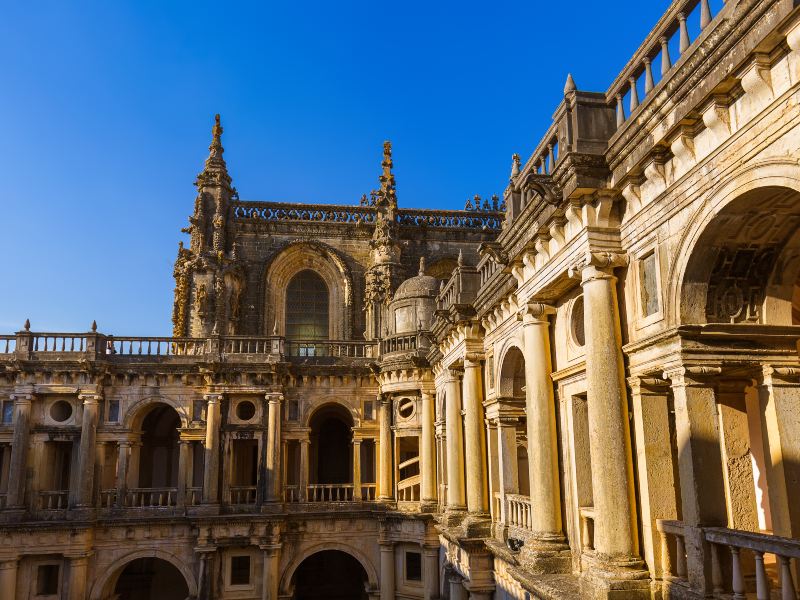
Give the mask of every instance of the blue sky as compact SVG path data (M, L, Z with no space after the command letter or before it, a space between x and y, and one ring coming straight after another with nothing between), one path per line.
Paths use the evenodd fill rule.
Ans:
M2 68L0 170L3 174L3 226L0 238L0 332L16 331L28 317L36 331L85 331L95 318L101 331L121 335L167 335L171 332L172 262L195 197L192 184L207 153L214 112L221 112L228 168L243 199L353 204L377 184L383 139L394 141L399 203L407 207L462 208L467 197L503 192L513 151L527 157L549 124L569 71L581 90L605 91L670 2L622 0L555 2L282 2L236 3L128 1L67 3L46 1L34 3L5 3L0 28Z

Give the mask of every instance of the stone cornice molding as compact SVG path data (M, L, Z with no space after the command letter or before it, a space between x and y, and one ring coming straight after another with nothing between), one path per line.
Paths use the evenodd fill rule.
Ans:
M628 258L626 254L618 252L604 251L593 251L589 250L575 262L571 264L568 271L570 277L584 276L585 281L584 271L590 269L602 273L606 271L612 271L616 268L627 266L628 262ZM611 276L610 273L605 273L606 276ZM602 278L602 276L598 274L598 277Z

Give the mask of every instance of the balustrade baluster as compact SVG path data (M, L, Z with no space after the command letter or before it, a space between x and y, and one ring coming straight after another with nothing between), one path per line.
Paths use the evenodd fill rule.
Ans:
M629 78L630 88L630 110L631 114L635 111L639 104L638 91L636 86L637 84L636 78L632 76Z
M712 20L710 8L708 0L701 0L701 6L700 23L701 29L705 29L709 24Z
M780 563L780 576L781 596L781 600L796 600L797 597L792 577L790 565L790 557L778 556Z
M746 599L744 580L741 568L740 555L740 549L734 546L730 546L730 550L732 557L732 584L733 598L738 599Z
M662 578L666 578L672 576L672 568L670 552L669 538L667 533L663 531L660 531L661 543L661 560Z
M669 53L669 39L665 36L660 37L662 59L661 62L661 73L662 77L666 75L671 68L671 61Z
M769 600L770 596L769 589L769 584L764 565L764 557L763 552L754 551L756 567L756 596L757 600Z
M622 95L617 93L616 98L616 123L618 128L622 126L626 119L623 102Z
M678 14L679 25L680 35L680 42L679 49L681 55L689 48L690 42L686 20L686 15L682 12Z
M681 578L685 578L687 573L685 539L680 535L676 537L676 575Z
M719 553L719 548L717 544L710 544L711 558L711 571L713 591L716 595L724 591L724 583L720 560Z

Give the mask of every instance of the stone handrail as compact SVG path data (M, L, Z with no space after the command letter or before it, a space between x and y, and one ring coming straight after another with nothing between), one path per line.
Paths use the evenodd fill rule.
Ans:
M743 598L745 593L745 582L742 570L740 553L743 549L752 552L755 560L756 592L756 600L770 600L770 583L764 564L764 554L773 554L779 562L779 584L781 592L781 600L796 600L797 596L792 578L791 560L799 561L800 557L800 540L752 532L741 531L724 528L703 528L704 535L711 548L711 570L713 590L716 595L731 590L736 598ZM730 552L731 560L730 579L729 586L725 585L720 552L720 548L725 548Z
M229 495L229 500L230 504L241 505L251 505L256 503L257 487L256 485L249 486L230 486Z
M397 213L396 222L401 226L426 227L435 228L481 230L501 230L504 219L504 213L500 211L486 211L482 210L464 211L450 211L426 209L400 209Z
M411 502L419 501L420 497L420 493L421 475L414 475L398 482L397 486L398 490L398 501Z
M353 484L311 484L307 486L307 501L315 503L324 502L351 502L354 500L353 489Z
M0 336L0 359L5 360L11 357L27 360L47 360L67 358L74 359L103 360L115 362L174 359L178 361L209 357L221 361L249 360L254 356L269 356L273 360L281 360L285 357L306 359L313 358L364 360L376 357L378 348L374 342L343 340L296 340L286 341L282 336L214 336L206 338L145 336L139 337L106 335L94 332L84 333L46 333L21 331L14 335Z
M377 494L377 483L361 483L361 500L369 502L376 500Z
M161 508L175 506L177 497L177 488L165 487L161 488L129 488L128 490L126 506L131 507L156 507Z
M725 11L725 7L716 15L712 16L709 0L674 0L637 51L606 92L606 100L610 106L615 107L618 128L622 126L652 91L665 80L675 64L694 44L689 35L686 19L696 10L700 11L701 38L711 24ZM676 34L679 38L679 52L677 56L670 56L669 43ZM662 79L656 85L652 62L661 53L660 64L656 67ZM629 114L627 117L623 97L629 96L628 103ZM642 87L644 95L640 100L637 87ZM640 78L644 78L643 86L639 86Z
M241 201L232 203L231 210L235 219L239 220L309 222L343 223L348 224L373 223L376 218L376 209L372 207L344 205L310 204L268 202Z
M383 355L398 352L407 352L414 351L421 346L420 333L404 333L400 334L395 334L390 336L385 339L381 340L381 354Z
M109 489L104 489L100 490L100 508L110 509L116 505L118 497L117 490L118 489L113 488Z
M662 578L669 580L676 579L685 581L687 577L686 546L684 527L681 521L657 520L657 529L659 532L661 540L661 560ZM673 569L673 556L675 563Z
M532 504L529 496L515 494L506 494L505 524L511 526L530 531L532 523Z
M16 336L10 335L0 335L0 354L14 354L16 347Z
M300 493L300 486L296 485L285 485L284 488L284 502L291 503L301 502Z
M67 508L69 491L67 490L50 490L46 491L39 491L38 494L40 510L63 510Z

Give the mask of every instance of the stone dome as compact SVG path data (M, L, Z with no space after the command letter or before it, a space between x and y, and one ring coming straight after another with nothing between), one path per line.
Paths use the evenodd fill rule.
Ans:
M417 276L410 278L400 284L394 295L394 300L398 300L414 298L434 298L438 295L440 283L438 279L424 274L425 263L423 257L420 261L420 270Z

